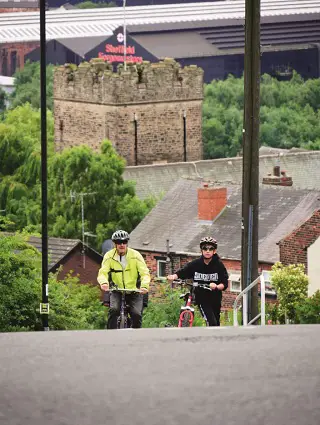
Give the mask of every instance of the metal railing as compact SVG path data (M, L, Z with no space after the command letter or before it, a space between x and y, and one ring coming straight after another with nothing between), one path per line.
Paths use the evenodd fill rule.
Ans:
M265 282L263 274L262 274L256 279L239 294L235 300L233 307L234 326L239 326L238 319L238 311L241 305L237 306L242 297L243 299L242 307L243 317L243 326L247 326L252 324L256 322L261 317L261 326L265 326ZM248 323L248 294L251 289L258 284L260 282L261 302L261 310L259 314Z

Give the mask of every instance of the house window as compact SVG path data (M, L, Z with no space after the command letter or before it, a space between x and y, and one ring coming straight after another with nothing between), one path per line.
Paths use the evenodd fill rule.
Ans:
M239 274L233 274L231 273L229 277L230 287L230 291L235 292L241 292L241 275Z
M157 277L160 278L166 277L166 261L164 260L157 260Z
M264 278L265 282L265 293L271 295L276 295L276 293L272 286L271 275L270 276L270 271L266 271L262 270L262 274Z

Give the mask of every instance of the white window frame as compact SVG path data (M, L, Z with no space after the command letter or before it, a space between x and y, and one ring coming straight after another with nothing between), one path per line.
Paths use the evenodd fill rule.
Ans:
M162 278L166 277L166 275L162 276L160 276L160 263L164 263L166 266L166 260L164 260L158 259L157 262L157 276L158 278Z
M261 274L263 274L265 281L265 293L269 295L276 295L276 293L274 289L270 289L272 288L272 283L270 274L270 270L262 270Z
M241 274L237 273L230 273L229 279L228 279L230 283L230 290L231 292L235 292L240 293L241 291ZM239 283L240 287L239 289L234 289L232 285L233 282Z

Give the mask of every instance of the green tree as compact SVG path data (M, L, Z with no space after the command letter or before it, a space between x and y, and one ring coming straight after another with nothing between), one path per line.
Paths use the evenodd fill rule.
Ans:
M41 294L40 265L41 258L39 252L25 241L25 238L20 235L14 236L6 236L0 235L0 332L6 332L20 330L35 330L40 329L39 302Z
M88 1L84 1L77 4L76 5L77 8L83 9L102 8L111 7L115 7L116 5L116 3L112 1L108 2L98 1L99 2Z
M95 152L86 145L66 150L59 154L53 152L53 120L51 112L48 111L48 201L49 235L54 236L76 238L81 237L81 208L79 195L71 200L70 193L94 193L84 199L86 230L96 234L95 247L100 247L103 240L111 235L116 227L124 227L130 232L141 220L156 202L150 199L141 202L135 195L133 182L124 181L122 177L125 163L113 148L110 142L102 142L100 154ZM4 121L0 123L0 209L5 209L7 218L15 223L15 230L29 229L27 231L41 232L41 198L40 175L41 160L40 145L40 112L33 109L29 103L6 112Z
M1 114L5 111L6 107L7 94L1 87L0 90L0 114Z
M296 264L285 266L281 263L278 262L273 265L271 273L272 284L277 293L279 317L281 322L288 320L295 323L296 317L296 306L307 298L308 284L308 278L305 272L304 264Z
M303 324L320 324L320 292L318 289L314 295L306 299L301 302L296 304L295 308L296 312L296 322Z
M105 328L106 318L106 309L101 303L99 298L100 294L100 288L89 285L79 283L79 277L68 276L62 281L58 280L56 276L51 276L49 280L49 303L50 307L49 324L51 330L69 330L92 329L101 329Z
M295 71L290 81L280 81L268 75L263 75L261 79L261 93L260 144L273 147L284 148L301 147L307 149L320 149L320 79L304 81ZM244 82L242 78L237 79L230 75L225 81L215 81L205 86L204 92L205 94L203 106L203 132L204 154L205 158L217 158L234 156L241 152L242 138L244 94L243 89Z
M135 195L133 182L124 181L122 176L125 164L124 160L117 154L109 141L104 141L101 146L101 153L97 153L85 145L65 150L61 153L55 155L50 163L49 204L49 219L52 236L69 237L81 237L81 200L80 193L86 193L90 195L84 197L85 223L86 230L97 235L96 246L100 247L103 240L109 237L116 227L124 227L129 233L140 222L154 204L149 200L141 202ZM69 196L74 193L74 197Z
M41 297L41 253L27 242L28 236L20 234L16 235L0 234L0 332L23 331L34 331L42 328L39 308ZM49 275L49 298L50 310L49 321L50 329L68 330L77 329L100 329L105 328L106 312L99 299L100 291L97 287L79 283L79 278L68 276L63 280L58 280L56 275Z
M23 69L17 70L13 76L15 78L14 83L15 88L9 97L12 110L18 106L28 103L35 109L40 109L40 62L31 62L27 61ZM47 106L51 111L53 107L53 75L54 65L48 65L46 71L46 80L47 102Z
M22 229L27 226L38 226L41 221L40 182L40 168L41 164L40 143L40 112L33 109L29 103L6 112L3 122L0 123L0 209L5 209L7 218L15 223L17 231ZM51 112L48 112L47 118L48 134L48 152L51 157L53 154L53 118Z

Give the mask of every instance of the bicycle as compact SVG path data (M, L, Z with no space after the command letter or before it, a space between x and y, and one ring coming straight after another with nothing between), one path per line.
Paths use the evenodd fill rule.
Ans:
M190 291L184 294L182 294L179 296L185 300L185 305L181 306L179 318L178 327L193 327L194 315L195 310L192 306L194 302L195 297L194 292L196 288L202 288L207 290L212 291L212 290L208 285L200 284L196 282L191 283L183 282L187 285L190 285L191 287ZM201 313L205 320L208 327L207 320L202 310ZM182 282L179 283L182 285Z
M126 301L126 296L125 298L126 293L136 293L140 291L138 290L124 289L120 289L116 287L110 289L110 293L113 292L119 292L121 293L120 314L117 321L117 329L123 329L130 328L132 327L130 315L129 317L129 307Z

